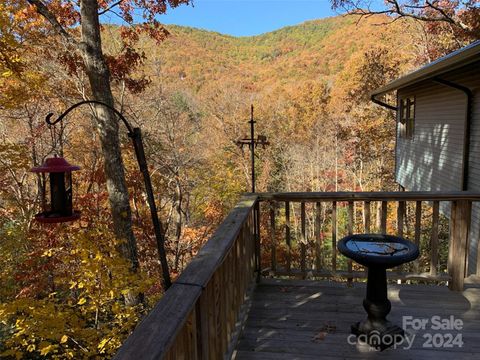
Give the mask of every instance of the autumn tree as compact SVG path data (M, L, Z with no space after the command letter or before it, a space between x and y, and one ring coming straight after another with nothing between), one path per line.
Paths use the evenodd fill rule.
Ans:
M182 254L182 248L186 249L195 244L189 244L182 241L185 227L189 225L191 217L191 198L196 182L196 175L200 170L203 155L202 151L204 147L201 137L202 132L199 112L189 95L178 91L171 93L162 92L159 86L152 86L143 95L139 103L143 109L143 114L139 108L138 113L143 115L143 127L148 137L147 155L150 159L149 163L152 165L152 173L160 190L158 196L161 200L161 204L166 214L165 228L166 236L173 258L171 269L175 273L179 273Z
M114 107L115 103L111 85L112 80L128 79L127 84L132 91L140 91L145 84L145 79L132 80L130 76L134 66L142 61L142 55L133 48L141 33L146 33L157 41L163 40L168 33L155 19L155 15L166 13L168 6L175 7L183 3L187 4L189 0L156 0L148 1L132 0L126 1L104 0L81 0L77 6L72 1L56 0L22 0L23 6L14 15L35 23L42 19L41 25L47 34L56 35L63 47L57 55L70 68L81 68L86 73L90 87L90 98ZM134 268L138 267L137 251L132 228L131 213L118 137L118 122L113 112L102 106L96 104L93 108L97 122L102 151L105 159L104 166L115 234L117 238L126 240L121 247L123 256L130 260ZM116 57L106 55L102 48L101 15L113 11L127 24L121 27L121 37L124 50ZM142 9L144 24L133 25L137 19L133 12L138 9Z
M376 46L352 57L341 72L332 96L333 101L329 105L331 111L339 120L339 136L345 147L344 157L347 169L354 182L351 190L370 191L376 189L386 190L392 185L393 165L394 154L393 150L395 135L395 117L393 112L372 103L369 98L371 92L398 77L400 72L405 66L406 61L395 52L384 46Z
M382 6L377 4L372 7L372 2L364 0L331 0L333 8L347 11L347 13L366 17L374 15L383 14L390 16L392 21L404 18L413 19L423 23L424 29L428 37L428 60L433 60L480 38L480 2L476 0L457 1L453 0L385 0Z

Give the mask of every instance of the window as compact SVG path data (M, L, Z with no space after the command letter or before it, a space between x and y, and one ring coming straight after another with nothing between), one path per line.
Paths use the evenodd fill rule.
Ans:
M399 117L400 137L408 139L412 139L414 134L415 122L415 97L408 97L400 100L400 112Z

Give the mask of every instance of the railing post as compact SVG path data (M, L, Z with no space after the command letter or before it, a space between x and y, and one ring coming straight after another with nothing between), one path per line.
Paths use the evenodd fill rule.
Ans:
M458 200L456 201L452 201L451 206L450 233L448 263L448 272L451 277L451 281L449 284L449 289L456 291L463 291L464 280L466 273L466 265L468 240L471 216L471 202L467 200Z

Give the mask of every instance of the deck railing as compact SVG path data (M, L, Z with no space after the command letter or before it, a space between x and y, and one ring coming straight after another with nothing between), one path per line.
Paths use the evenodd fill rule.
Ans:
M256 265L255 236L256 197L249 196L242 199L223 222L180 276L122 346L114 359L222 359L229 350L229 346L238 326L239 316L249 289L254 281Z
M122 346L114 359L221 359L230 354L239 331L246 298L261 274L268 276L342 277L349 281L366 276L365 272L337 253L336 245L341 236L354 233L393 233L408 237L420 246L428 235L428 253L421 247L422 259L428 263L428 272L418 272L427 266L417 262L389 272L389 277L397 279L416 279L434 281L448 281L451 290L462 290L467 269L468 237L471 221L472 202L480 200L480 194L465 192L338 192L334 193L266 193L244 197L232 211L180 276ZM447 238L448 244L441 243L440 234L443 213L449 215ZM447 249L448 255L439 253L440 249ZM446 258L445 264L440 263L439 258Z
M471 220L472 201L480 201L480 195L466 192L327 192L325 193L269 193L259 194L259 200L262 204L262 224L270 229L263 231L262 242L262 251L270 253L269 265L263 262L262 273L271 276L293 276L307 278L329 277L346 278L350 281L354 278L365 278L367 273L360 266L354 271L352 262L337 253L336 244L341 237L355 233L387 233L408 238L420 247L422 263L418 260L412 264L405 265L388 272L389 278L403 280L448 281L452 290L462 290L467 267L468 236ZM446 221L449 232L446 237L449 243L440 245L439 238L440 214L442 209L445 214L449 214L450 221ZM448 262L440 263L439 249L448 249ZM420 239L428 235L428 248L422 248ZM340 268L339 259L344 266ZM409 214L405 213L407 209L411 210ZM270 219L265 221L266 214ZM269 256L262 254L263 259ZM429 271L418 271L427 268Z

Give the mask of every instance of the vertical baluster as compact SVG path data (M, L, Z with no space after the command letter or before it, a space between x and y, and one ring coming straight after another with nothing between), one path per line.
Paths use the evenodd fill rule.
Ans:
M181 330L177 335L173 346L172 347L171 354L172 358L178 359L180 360L184 359L184 347L185 349L184 342L184 338L183 333Z
M208 311L208 291L205 289L202 293L196 305L197 327L197 341L198 351L199 357L203 360L209 358L209 348L210 344Z
M258 282L260 281L261 273L261 249L260 228L260 202L257 202L255 206L255 210L254 211L255 215L254 219L255 219L255 247L256 267L256 281Z
M364 230L367 234L371 232L371 223L370 204L371 204L370 201L365 201L364 204Z
M187 326L188 346L188 350L187 354L189 359L196 360L198 359L197 344L197 335L196 331L197 329L196 318L197 320L196 312L196 308L194 308L192 312L187 321L186 328Z
M348 206L348 227L347 232L348 230L348 235L352 235L353 234L354 224L354 203L353 201L349 201ZM351 259L348 259L348 271L351 275L353 267ZM349 276L348 281L350 283L354 280L350 277Z
M336 215L337 209L337 205L336 201L333 201L332 206L332 271L336 273L337 267L337 246L336 248L337 242L337 213Z
M315 232L316 250L315 255L316 253L316 270L319 271L321 270L323 265L322 262L322 247L321 226L321 202L317 202L316 204L315 221Z
M223 286L222 293L222 304L223 308L222 315L222 321L224 321L223 328L223 336L225 340L226 347L228 350L229 339L229 335L231 332L229 317L229 308L231 304L231 301L229 297L229 285L231 284L231 280L229 279L228 262L228 254L222 266L223 270L221 270L223 274L222 277Z
M306 279L306 242L307 244L306 235L306 225L305 202L301 202L301 240L300 238L301 245L300 243L301 249L301 266L302 278Z
M403 237L404 235L404 222L405 206L405 202L401 201L398 202L397 213L397 234L399 237Z
M209 354L208 359L214 358L217 353L216 349L218 344L217 342L218 338L216 326L216 312L215 291L215 287L214 280L215 274L209 282L205 290L207 295L208 317L207 315L209 332L208 330L209 337L208 341L209 343Z
M382 234L386 234L387 232L387 215L388 205L387 201L382 201L381 206L381 221L380 219L381 225L380 231Z
M239 255L239 263L243 270L240 274L241 278L241 284L240 291L241 301L243 302L245 298L247 279L250 280L250 276L248 262L249 260L247 256L247 248L246 244L249 242L250 234L250 225L248 219L247 222L243 229L242 233L243 235L241 239Z
M270 225L271 247L271 269L273 273L274 274L275 274L276 268L276 248L275 227L275 204L272 200L272 202L270 202Z
M434 201L433 204L432 225L432 229L430 243L430 249L431 254L430 261L430 275L437 275L438 253L438 238L439 216L439 201Z
M235 328L235 324L237 320L240 308L239 295L238 287L240 282L239 280L239 276L238 272L244 270L239 267L238 262L238 244L241 238L242 231L234 244L232 250L233 254L231 263L231 273L233 286L232 291L232 298L233 296L232 307L234 312L233 325L234 330Z
M286 233L287 256L287 271L290 272L291 268L291 232L290 211L290 204L287 200L287 202L285 202L285 207L286 225L285 229Z
M402 238L403 238L404 232L404 220L405 206L405 202L401 201L399 201L397 205L397 235ZM404 267L401 265L397 267L397 271L398 273L402 273ZM401 279L399 282L401 283Z
M226 305L226 311L227 333L226 331L227 339L227 349L228 349L232 335L234 330L234 326L235 308L233 304L234 303L233 292L233 285L234 279L232 275L232 270L233 248L232 248L226 262L226 282L228 285L226 289L226 299L225 297Z
M223 325L224 327L222 312L223 314L222 293L223 281L222 276L222 272L218 270L214 273L213 277L215 293L215 322L217 341L216 339L217 344L216 349L216 356L219 357L223 355L223 349L222 351L223 341Z
M422 209L422 202L420 201L416 201L415 216L415 228L414 243L419 247L420 253L421 251L420 247L421 231ZM415 273L419 273L420 269L419 259L418 259L413 262L414 271Z
M371 202L369 201L365 201L363 205L364 209L363 213L364 231L367 234L371 233ZM365 271L366 271L365 267L364 270Z

